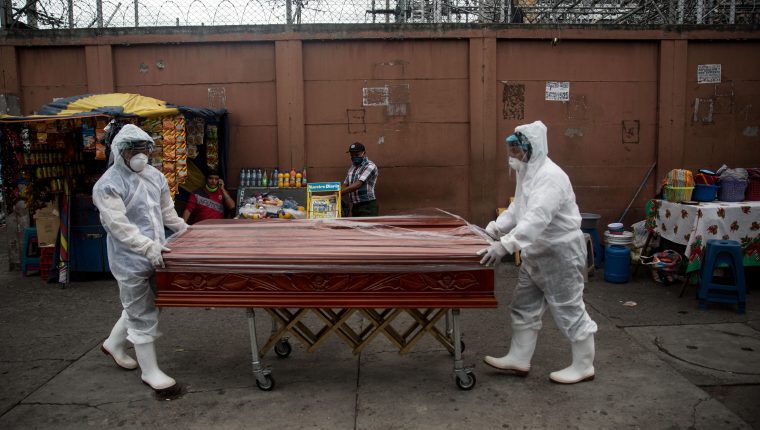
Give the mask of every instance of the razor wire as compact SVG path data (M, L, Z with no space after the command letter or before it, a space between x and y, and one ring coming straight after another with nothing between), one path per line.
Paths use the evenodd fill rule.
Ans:
M703 25L760 24L760 0L365 0L359 1L337 0L0 0L0 14L4 28L29 28L46 29L69 28L111 28L189 26L225 26L325 24L459 24L464 23L507 24L640 25L644 26L697 24Z

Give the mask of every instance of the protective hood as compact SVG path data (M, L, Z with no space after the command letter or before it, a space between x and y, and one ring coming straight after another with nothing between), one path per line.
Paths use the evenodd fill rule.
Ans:
M515 128L515 132L519 132L529 139L532 149L531 158L528 163L530 165L541 165L548 155L547 127L540 121L536 121L532 123L518 126Z
M131 148L133 144L143 142L148 142L149 149L152 150L154 146L152 138L144 131L138 127L132 124L125 124L114 138L111 144L111 153L109 161L109 166L115 164L118 166L129 169L122 156L122 152L127 149Z

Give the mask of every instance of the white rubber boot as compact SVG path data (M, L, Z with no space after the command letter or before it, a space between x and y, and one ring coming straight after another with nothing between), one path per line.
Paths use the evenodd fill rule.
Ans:
M115 324L109 336L101 346L101 351L105 354L113 358L114 362L121 368L127 370L133 370L138 367L138 363L127 354L127 330L125 318L122 316Z
M138 344L134 345L136 354L142 373L142 381L158 392L176 386L176 381L172 378L168 376L158 368L154 342L150 343Z
M573 384L586 381L592 381L595 376L595 370L593 364L595 353L594 335L592 333L584 340L571 343L572 355L572 364L568 367L559 371L550 373L550 379L554 382L562 384Z
M510 350L506 356L499 358L488 356L485 357L484 362L490 366L500 370L508 371L517 376L527 376L530 369L530 363L535 350L538 336L538 330L532 329L524 329L520 330L514 330L511 341Z

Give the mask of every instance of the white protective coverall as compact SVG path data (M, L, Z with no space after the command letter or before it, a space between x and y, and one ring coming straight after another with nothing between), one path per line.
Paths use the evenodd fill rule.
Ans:
M582 341L597 331L597 325L588 315L582 298L584 286L583 273L585 269L587 252L581 228L581 218L572 187L568 177L563 170L548 158L547 128L540 120L529 124L519 126L514 130L523 134L531 143L532 153L528 163L523 163L517 174L515 200L495 221L503 247L510 253L521 251L522 263L511 306L511 317L513 330L539 330L542 325L542 317L548 305L557 326L571 342Z
M160 334L157 329L159 312L154 303L155 290L150 281L156 260L160 261L160 255L165 239L164 227L178 233L188 229L185 221L177 215L165 177L159 170L149 165L139 172L132 171L126 164L121 154L133 141L152 141L151 137L137 126L126 124L114 138L112 146L113 165L102 175L93 188L93 201L100 213L100 219L107 233L107 247L110 270L118 283L123 310L122 318L126 319L127 339L134 344L152 343Z

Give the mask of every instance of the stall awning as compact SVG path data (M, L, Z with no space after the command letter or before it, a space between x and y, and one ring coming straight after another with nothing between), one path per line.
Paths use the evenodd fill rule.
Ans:
M12 122L17 121L41 121L55 119L75 118L101 116L114 117L151 117L173 115L180 113L188 113L208 119L217 118L227 112L223 109L217 109L197 108L178 106L165 101L137 94L125 93L109 93L107 94L88 94L69 97L60 99L41 107L36 115L21 117L16 116L0 115L0 121Z

